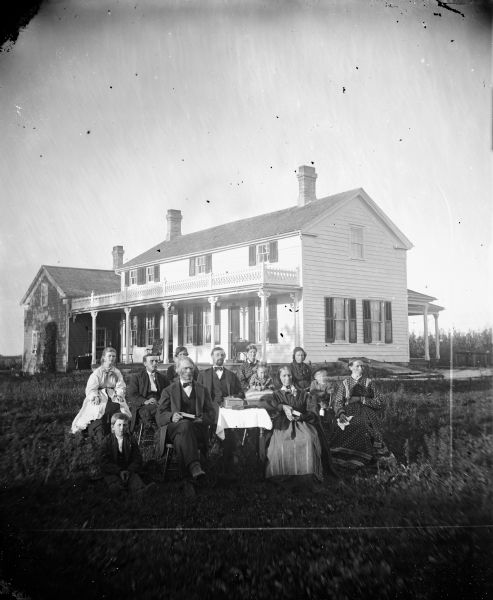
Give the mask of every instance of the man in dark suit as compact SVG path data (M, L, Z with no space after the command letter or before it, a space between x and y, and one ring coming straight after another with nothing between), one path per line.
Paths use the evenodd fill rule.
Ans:
M152 354L146 354L143 359L145 368L137 373L132 374L127 389L127 394L132 414L131 430L133 431L136 423L137 415L143 423L145 427L155 422L155 418L157 403L163 389L168 386L168 381L166 376L158 371L157 368L159 361L159 357Z
M232 396L240 398L246 398L240 382L238 378L234 372L224 367L225 351L220 347L214 347L211 353L213 366L199 373L198 382L205 386L208 390L212 399L215 412L215 422L217 422L220 407L224 405L224 398L228 396ZM226 429L223 450L224 465L226 472L230 469L233 463L233 458L234 452L238 445L237 435L236 430Z
M215 413L208 390L199 383L193 381L194 363L190 358L182 358L177 365L179 379L163 390L157 409L156 418L157 424L162 427L167 427L167 437L172 442L176 452L182 473L189 472L193 479L196 480L206 474L201 467L199 459L199 449L201 445L207 447L208 437L207 433L209 425L214 423Z

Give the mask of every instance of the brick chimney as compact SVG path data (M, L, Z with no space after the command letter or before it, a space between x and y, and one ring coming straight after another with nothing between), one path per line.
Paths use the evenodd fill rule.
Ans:
M299 182L299 189L298 206L303 206L316 199L316 183L317 175L314 167L305 165L301 165L298 169L297 177Z
M114 246L112 251L113 263L113 270L116 271L116 270L121 268L123 264L123 259L124 251L123 246Z
M181 225L182 217L181 210L172 209L168 209L166 217L167 222L166 229L166 241L169 241L181 235Z

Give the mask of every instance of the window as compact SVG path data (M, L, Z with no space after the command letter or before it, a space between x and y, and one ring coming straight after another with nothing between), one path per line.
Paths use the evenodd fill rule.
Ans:
M46 307L48 304L48 285L46 282L42 282L40 288L40 303L41 307Z
M325 299L325 339L326 343L342 342L357 343L356 313L356 299L333 297L329 297Z
M391 302L376 300L363 300L363 315L364 343L379 342L392 343L392 315Z
M278 262L278 241L273 241L249 246L249 265L252 266L266 262L265 263L269 262L270 263Z
M100 356L105 347L108 346L107 339L107 332L106 328L102 327L96 327L96 357ZM88 329L88 352L92 352L92 329Z
M350 233L351 258L356 259L364 259L364 249L363 228L356 226L351 226Z
M137 270L135 269L129 271L129 285L132 286L137 284Z
M278 330L277 307L277 300L274 298L269 298L267 302L266 311L266 341L270 343L278 343ZM255 312L255 340L258 344L262 342L262 322L261 303L259 302L255 306L251 305ZM249 305L249 315L251 310ZM250 332L250 325L249 327L249 334Z
M33 329L32 334L32 343L31 350L32 354L37 354L39 349L39 331Z
M192 305L179 309L178 314L178 331L179 345L202 345L204 338L204 305Z
M146 331L145 336L145 345L148 346L153 345L155 341L159 339L159 328L157 325L157 319L155 313L146 313L145 318L145 327Z
M134 314L131 318L130 328L131 332L131 347L139 345L137 344L138 324L138 316Z
M193 276L202 274L206 274L212 272L212 257L211 253L210 254L198 256L189 258L189 276Z
M160 280L159 265L154 265L146 267L145 272L145 279L146 283L158 282Z
M211 343L211 313L210 306L205 308L204 317L204 327L203 338L205 341L204 343ZM220 309L217 305L215 308L215 327L214 344L220 344Z

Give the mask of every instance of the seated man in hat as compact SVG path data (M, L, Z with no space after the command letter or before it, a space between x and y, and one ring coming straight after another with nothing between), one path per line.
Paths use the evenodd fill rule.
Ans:
M177 364L178 379L163 391L157 408L156 421L160 427L166 427L167 438L172 442L177 456L182 474L189 473L194 481L206 474L201 467L199 457L199 447L207 448L208 438L208 426L214 423L215 413L208 390L201 384L193 381L194 363L190 358L182 358ZM161 440L164 434L161 430Z
M132 415L131 432L135 427L137 416L141 420L145 427L155 423L155 418L157 403L162 391L168 386L168 380L166 376L158 371L159 357L152 354L147 354L143 357L144 369L136 373L131 375L129 383L127 387L127 393Z

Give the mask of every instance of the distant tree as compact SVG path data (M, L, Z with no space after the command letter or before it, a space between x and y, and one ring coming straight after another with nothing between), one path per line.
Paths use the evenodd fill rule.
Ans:
M57 329L57 324L54 322L49 322L45 327L45 341L43 355L43 371L48 372L56 372L56 351Z

